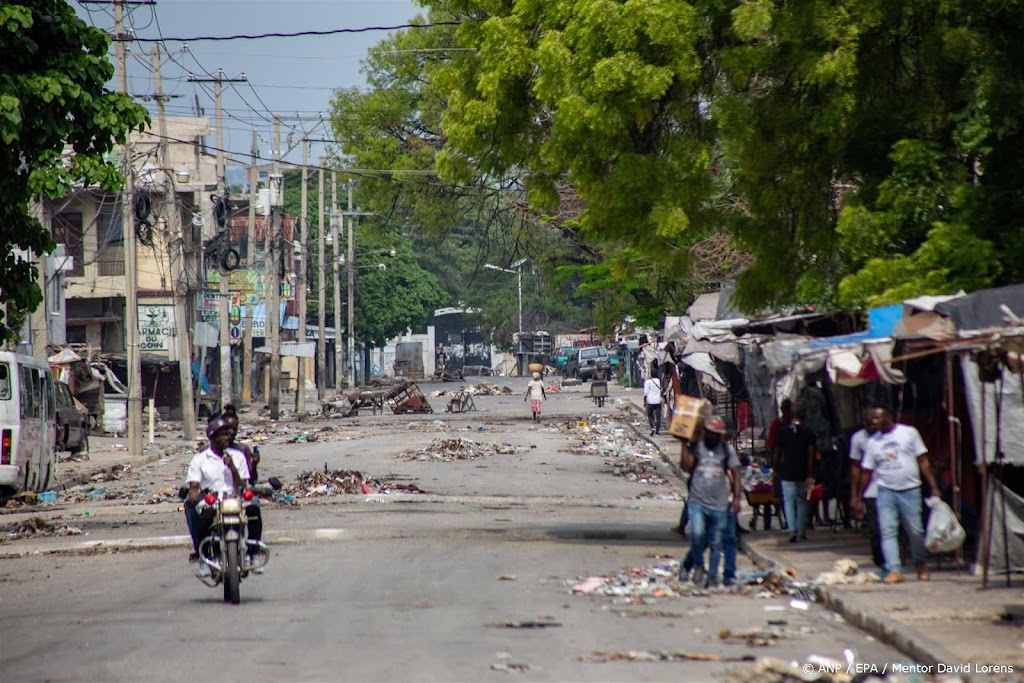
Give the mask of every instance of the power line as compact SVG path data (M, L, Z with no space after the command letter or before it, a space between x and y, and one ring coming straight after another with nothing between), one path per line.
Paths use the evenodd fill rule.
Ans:
M200 36L180 38L165 38L115 37L113 41L124 42L188 42L211 41L252 40L270 38L286 38L316 36L323 36L381 31L427 28L439 26L460 26L467 21L449 21L447 22L435 22L416 24L411 23L391 26L377 26L354 28L331 29L320 31L314 30L286 33L242 34L223 36Z

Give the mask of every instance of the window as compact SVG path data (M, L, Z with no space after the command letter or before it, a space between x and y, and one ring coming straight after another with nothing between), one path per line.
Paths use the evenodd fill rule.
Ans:
M31 417L33 413L33 384L31 370L27 367L23 366L19 368L20 372L20 415L21 419L27 419Z
M70 325L66 327L66 342L69 344L86 344L87 337L85 325Z
M5 363L0 363L0 400L9 400L11 397L11 385L10 366Z
M580 357L584 359L588 359L595 358L599 357L599 353L598 349L593 348L589 349L585 349L581 352Z
M116 276L125 274L124 246L122 216L120 212L101 212L97 217L99 252L97 262L99 276Z
M73 268L67 271L67 276L84 276L84 251L82 214L78 212L61 212L54 216L51 225L51 232L54 240L65 245L66 254L73 258Z

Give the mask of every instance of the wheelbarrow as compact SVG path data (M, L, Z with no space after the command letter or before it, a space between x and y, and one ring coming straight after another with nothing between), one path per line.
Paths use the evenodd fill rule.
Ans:
M603 407L608 391L607 381L599 381L592 381L590 385L590 396L598 407Z

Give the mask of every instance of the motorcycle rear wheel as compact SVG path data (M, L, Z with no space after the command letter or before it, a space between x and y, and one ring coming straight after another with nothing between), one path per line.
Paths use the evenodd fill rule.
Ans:
M226 541L225 557L223 559L223 574L224 602L230 602L236 605L240 604L240 589L241 571L240 564L239 545L237 540Z

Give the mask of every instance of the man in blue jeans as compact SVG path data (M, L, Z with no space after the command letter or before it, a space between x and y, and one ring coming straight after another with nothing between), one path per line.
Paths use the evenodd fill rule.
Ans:
M871 423L876 433L869 439L861 465L863 472L862 482L877 481L877 504L885 567L884 584L902 583L903 577L898 535L901 523L909 541L911 556L919 580L929 581L924 535L921 489L922 479L928 482L932 497L942 498L924 445L917 428L893 422L891 413L884 407L876 407L871 410ZM854 507L859 516L863 514L862 492L855 489Z
M680 466L684 471L690 473L688 508L691 541L689 551L680 569L680 580L685 581L693 569L693 584L703 587L717 582L719 564L731 511L734 515L739 512L741 501L740 461L731 446L721 439L726 433L725 423L720 417L713 415L705 420L701 437L692 444L683 439ZM706 572L704 566L704 549L710 547L709 563ZM730 489L733 497L730 503Z
M817 441L814 432L801 423L806 414L802 403L796 402L792 404L793 420L788 424L780 425L775 436L775 460L774 467L781 482L784 508L791 544L808 538L806 534L808 492L814 483L812 476Z

